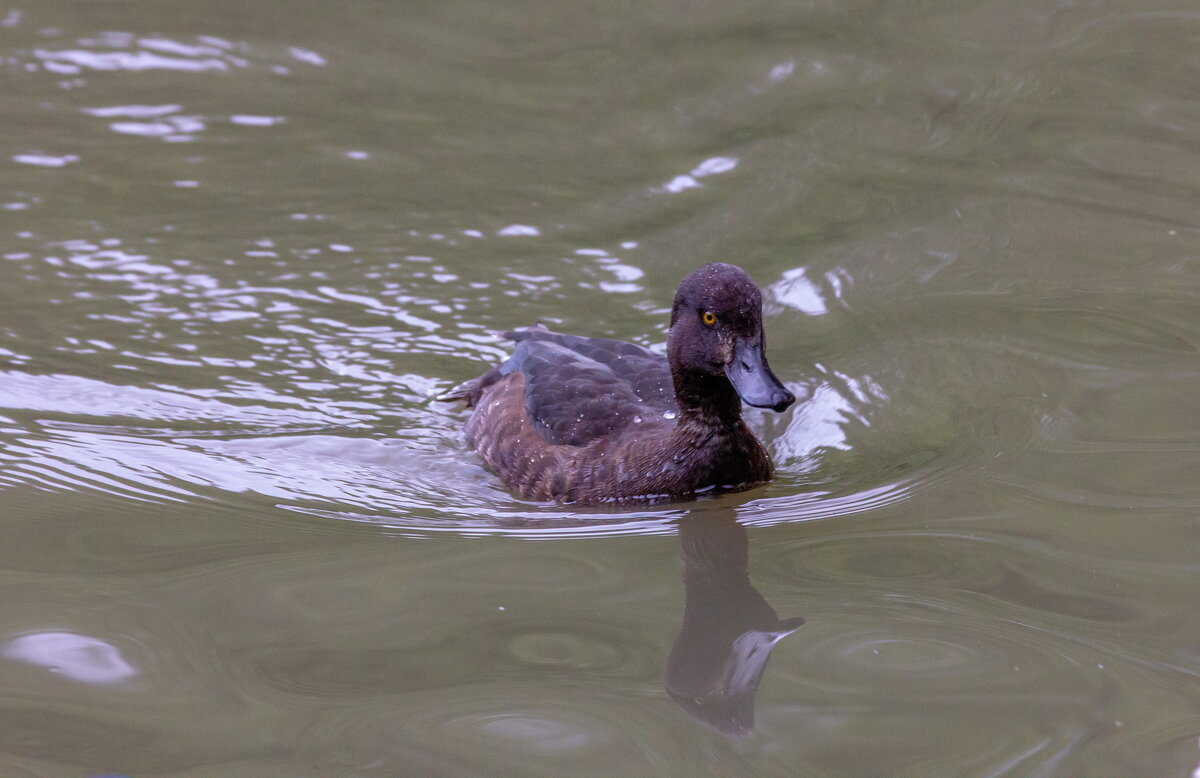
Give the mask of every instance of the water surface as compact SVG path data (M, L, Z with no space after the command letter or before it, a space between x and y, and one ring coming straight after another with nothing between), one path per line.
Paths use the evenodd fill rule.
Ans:
M1200 9L1190 2L656 3L650 5L506 3L81 3L52 0L0 9L0 523L0 771L5 775L291 776L432 774L629 775L1192 775L1200 759L1200 627L1194 619L1200 533L1200 261L1196 212L1200 174ZM779 465L771 485L694 504L607 510L529 504L507 494L461 441L465 411L430 399L505 355L493 331L533 323L662 348L674 285L694 266L735 261L763 287L771 366L803 400L783 415L747 413Z

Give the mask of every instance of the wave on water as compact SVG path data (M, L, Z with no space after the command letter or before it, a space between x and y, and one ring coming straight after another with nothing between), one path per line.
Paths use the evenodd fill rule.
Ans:
M0 488L26 486L53 491L92 491L144 503L167 504L199 500L228 503L243 494L269 498L286 511L333 520L377 525L404 534L508 535L547 538L635 534L668 534L689 509L688 503L614 508L586 508L529 503L513 498L461 442L462 411L431 403L405 409L404 427L385 437L363 436L363 427L378 428L379 420L370 407L347 407L296 398L259 396L255 402L144 386L126 386L69 375L36 375L8 370L0 383L0 405L11 416L0 423L6 444L0 455ZM900 481L840 494L803 488L802 464L784 463L779 479L762 492L733 495L745 520L754 524L806 521L869 509L904 498L909 486Z

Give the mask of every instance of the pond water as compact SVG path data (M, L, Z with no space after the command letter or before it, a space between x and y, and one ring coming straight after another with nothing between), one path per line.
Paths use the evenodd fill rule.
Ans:
M6 776L655 775L1192 775L1200 762L1200 228L1200 6L1193 0L657 3L16 2L0 7L0 416L0 773ZM747 413L779 467L769 486L695 503L607 511L527 503L510 496L461 440L466 411L430 399L506 354L494 331L532 323L662 347L674 285L692 268L717 259L742 265L764 290L770 364L803 400L784 414Z

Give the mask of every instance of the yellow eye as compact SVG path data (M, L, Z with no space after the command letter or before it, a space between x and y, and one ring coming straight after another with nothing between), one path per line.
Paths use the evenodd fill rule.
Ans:
M716 323L716 316L710 311L705 311L703 314L702 319L705 324L711 326Z

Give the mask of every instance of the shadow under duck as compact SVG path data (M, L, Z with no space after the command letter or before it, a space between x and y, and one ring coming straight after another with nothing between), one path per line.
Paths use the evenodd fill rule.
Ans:
M440 400L464 400L475 409L466 426L466 440L511 490L524 499L568 503L642 502L693 498L702 493L743 489L770 480L774 469L768 454L741 418L741 402L782 413L795 399L769 368L765 354L761 294L747 273L731 264L713 263L695 270L683 279L673 301L666 359L634 343L561 334L539 326L504 333L517 344L510 359L444 394Z

